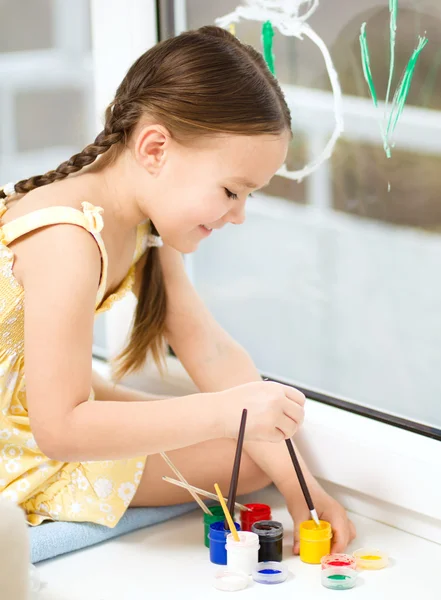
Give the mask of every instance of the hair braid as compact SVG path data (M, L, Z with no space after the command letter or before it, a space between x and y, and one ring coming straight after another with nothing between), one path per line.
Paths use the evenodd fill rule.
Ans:
M15 184L15 191L18 193L26 193L38 187L63 179L73 173L77 172L86 166L94 162L98 156L106 152L113 145L120 142L124 137L124 131L119 131L113 132L106 128L98 135L93 143L86 146L82 152L74 155L68 160L62 163L54 170L48 172L43 175L39 175L26 179L20 181Z

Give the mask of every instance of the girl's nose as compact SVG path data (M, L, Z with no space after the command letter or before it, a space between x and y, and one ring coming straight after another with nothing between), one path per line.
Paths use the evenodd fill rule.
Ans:
M233 224L239 225L244 223L246 218L245 206L245 202L241 203L230 210L226 217L228 221Z

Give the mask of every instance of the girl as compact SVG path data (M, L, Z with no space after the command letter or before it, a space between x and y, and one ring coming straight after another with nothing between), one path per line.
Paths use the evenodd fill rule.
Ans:
M104 129L92 144L53 171L4 186L1 235L0 404L0 493L22 505L32 526L46 519L95 522L114 527L128 506L154 506L187 502L187 491L163 483L164 464L158 453L166 450L187 479L198 487L211 488L215 479L227 489L242 408L248 409L245 449L241 468L240 493L251 492L274 482L282 493L296 525L309 516L283 440L293 435L303 420L304 395L291 387L263 381L245 351L214 321L186 277L181 254L193 252L206 237L229 223L242 224L248 193L265 186L284 161L291 135L290 115L282 93L259 53L220 28L205 27L163 42L141 56L128 71L106 113ZM201 392L183 397L160 399L104 381L91 371L93 319L131 289L139 296L130 342L120 357L119 376L141 367L149 353L160 365L166 341L170 345ZM334 525L334 551L343 551L355 532L343 509L318 486L303 464L319 515Z

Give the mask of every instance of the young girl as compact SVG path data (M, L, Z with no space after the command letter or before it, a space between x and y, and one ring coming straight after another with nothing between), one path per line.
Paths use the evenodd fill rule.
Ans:
M164 450L192 484L210 490L216 479L227 490L241 413L246 406L248 415L239 493L251 492L274 482L283 495L296 525L310 517L283 441L294 434L303 419L304 395L291 387L262 381L247 353L215 322L186 277L181 254L192 252L216 229L243 222L247 195L266 185L284 161L291 135L290 115L282 93L259 53L220 28L204 27L158 44L138 59L126 75L106 113L104 129L90 146L49 172L2 188L0 263L1 314L0 319L0 494L22 505L32 526L46 519L97 522L113 528L129 506L156 506L188 502L187 492L161 481L167 467L158 453ZM132 289L139 299L130 341L120 358L119 376L141 367L149 353L159 364L167 341L183 364L201 393L162 400L103 380L90 370L94 315L105 310ZM303 464L319 516L333 523L335 551L343 551L355 532L342 507L321 489Z

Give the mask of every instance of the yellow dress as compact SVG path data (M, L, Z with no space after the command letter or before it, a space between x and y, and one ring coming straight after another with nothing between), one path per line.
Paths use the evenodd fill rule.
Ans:
M72 223L84 228L92 234L100 249L102 260L102 270L96 304L96 314L110 309L114 302L130 291L134 282L136 263L149 245L156 245L153 236L148 235L148 222L138 226L136 249L132 265L125 279L117 291L103 301L106 286L108 258L100 233L103 226L102 209L83 202L83 211L68 207L53 207L40 209L0 226L0 495L19 504L26 513L29 524L38 526L43 520L86 521L114 527L122 516L132 500L142 475L146 458L142 457L124 460L65 463L49 459L38 448L30 427L27 407L24 365L24 290L15 278L12 270L14 255L8 244L29 232L51 224ZM0 202L0 217L4 214L6 206ZM89 400L94 400L92 390Z

